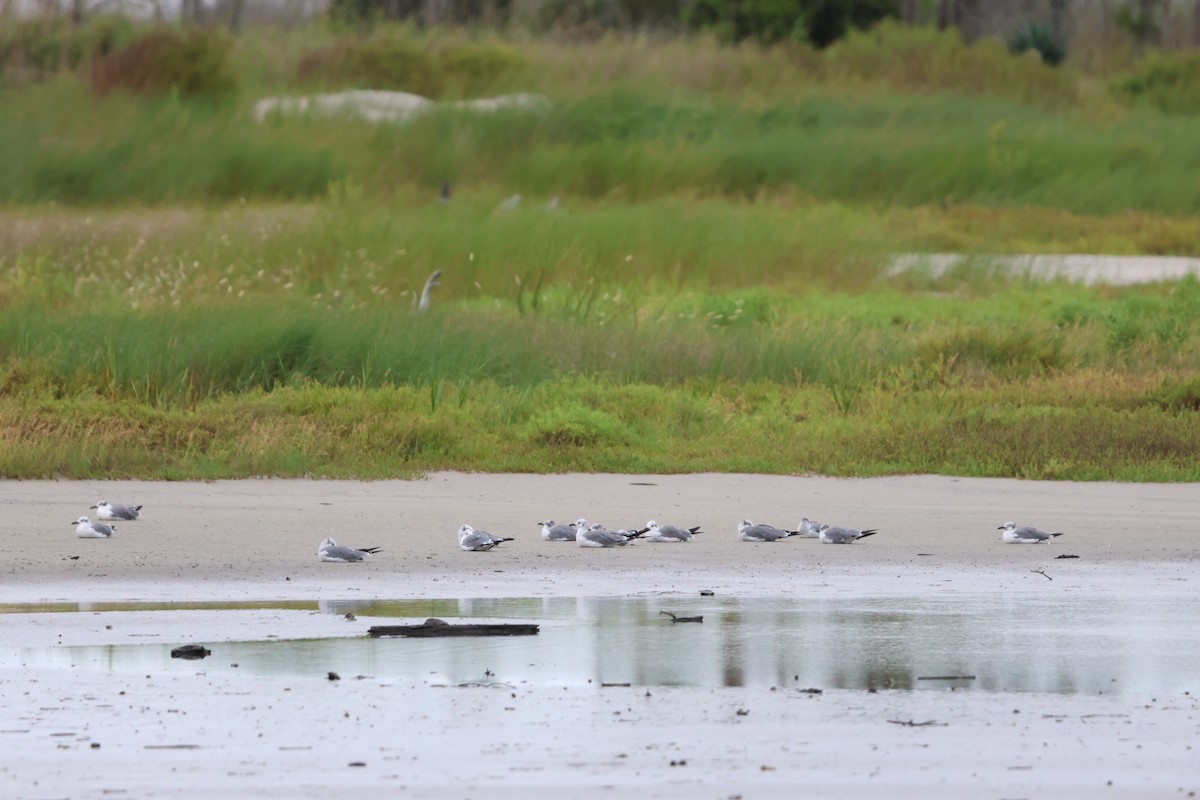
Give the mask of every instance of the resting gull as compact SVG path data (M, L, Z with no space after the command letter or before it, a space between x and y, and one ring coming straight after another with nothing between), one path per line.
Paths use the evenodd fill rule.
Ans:
M879 531L877 529L859 530L835 526L821 525L819 536L820 543L833 544L846 544L873 535Z
M110 503L102 498L98 503L90 508L97 510L97 517L102 520L121 520L130 521L139 519L140 515L141 505L131 506Z
M748 520L743 520L738 526L738 533L741 540L748 542L772 542L784 538L799 535L800 531L788 531L764 524L755 524Z
M573 524L556 524L554 520L546 520L540 523L542 530L542 538L547 541L575 541L577 534L577 528L582 525L585 529L588 525L587 519L579 519Z
M684 542L691 541L694 535L702 532L699 526L688 528L681 528L669 525L660 525L656 520L651 520L646 523L646 528L649 535L645 537L647 541L666 542Z
M805 516L798 527L800 536L804 538L819 538L821 529L826 526L814 520L809 520Z
M589 527L577 526L576 542L582 547L606 547L621 546L629 544L635 539L647 531L635 531L621 530L613 531L608 529L598 522Z
M108 538L112 536L115 531L115 527L104 523L91 521L88 516L82 516L74 522L69 524L74 525L77 537L82 538Z
M338 545L332 537L326 537L319 545L317 555L321 561L332 562L357 562L362 561L381 549L377 547L363 548L355 548Z
M458 531L458 540L460 548L465 551L488 551L504 541L512 541L513 537L498 537L485 531L475 529L467 524L462 524Z
M1001 540L1006 543L1030 543L1034 544L1049 541L1053 538L1063 534L1059 532L1049 533L1035 527L1027 526L1018 527L1014 521L1007 521L997 529L1002 531Z

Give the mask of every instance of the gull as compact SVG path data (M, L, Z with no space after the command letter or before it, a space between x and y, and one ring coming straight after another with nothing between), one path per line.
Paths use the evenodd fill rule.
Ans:
M800 531L788 531L764 524L755 524L748 520L743 520L738 526L738 533L741 540L749 542L771 542L787 537L799 535Z
M121 520L130 521L139 519L140 515L140 510L143 506L131 506L116 504L112 504L102 498L98 503L90 508L97 510L97 517L102 520Z
M651 520L646 523L646 528L649 533L646 541L669 542L684 542L691 541L694 535L702 532L699 526L688 528L680 528L669 525L660 525L655 520Z
M520 204L522 197L518 192L504 199L498 206L499 210L506 211L511 211L516 209Z
M637 531L618 530L614 531L607 529L600 523L596 523L586 528L582 526L577 527L576 541L582 547L604 547L621 546L629 544L639 536L646 532L645 530Z
M804 538L819 538L821 529L827 526L806 517L801 520L799 527L799 535Z
M1014 521L1007 521L997 529L1002 531L1001 540L1006 543L1030 543L1034 544L1048 541L1055 537L1062 536L1060 532L1049 533L1034 527L1026 526L1018 527Z
M460 548L465 551L487 551L505 541L512 541L513 537L497 537L485 531L477 530L467 524L462 524L458 531L458 540Z
M337 545L333 538L327 536L320 544L317 551L319 559L326 562L360 562L381 549L377 547L363 548L354 548L346 546Z
M111 526L100 522L92 522L88 516L82 516L74 522L69 524L75 525L75 531L78 538L108 538L112 536L115 531L115 526Z
M821 525L819 536L820 543L833 544L846 544L873 535L879 531L877 529L859 530L835 526Z
M442 270L434 270L428 277L421 292L418 307L418 311L427 311L430 305L431 292L433 288L440 285L439 280L442 274ZM414 295L414 302L416 300Z
M557 524L552 520L547 520L539 523L542 527L542 538L547 541L575 541L577 534L577 527L582 526L586 529L588 525L587 520L581 519L572 524Z

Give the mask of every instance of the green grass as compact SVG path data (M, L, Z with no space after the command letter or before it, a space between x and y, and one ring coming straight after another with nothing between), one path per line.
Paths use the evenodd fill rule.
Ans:
M709 40L508 41L399 28L350 60L327 29L242 36L231 53L241 92L226 102L89 94L78 71L50 75L39 86L2 85L0 207L0 477L151 477L169 479L272 475L380 478L434 469L815 472L848 476L916 472L1062 479L1197 480L1200 437L1200 282L1126 288L1031 282L974 266L939 276L888 273L897 252L1200 254L1199 121L1093 91L1109 77L1012 58L995 42L966 47L949 35L888 26L827 49L722 47ZM250 105L263 95L345 87L375 69L396 89L417 61L431 93L448 98L519 89L546 93L550 109L489 115L439 111L402 126L315 119L252 121ZM413 297L433 270L443 270L429 313L415 311ZM448 207L433 202L444 177L455 187ZM514 211L498 207L514 191L525 198Z
M462 198L560 195L571 201L637 203L671 197L737 199L786 196L824 203L910 208L931 204L1055 208L1079 214L1106 215L1132 210L1179 216L1200 211L1200 189L1189 177L1199 165L1200 122L1192 115L1162 114L1086 88L1105 79L1012 56L996 41L966 47L951 34L887 25L818 53L798 48L721 47L708 40L613 40L591 44L513 43L399 29L360 43L315 28L285 36L264 31L239 38L233 54L241 91L226 101L90 93L79 72L58 74L37 85L4 87L0 140L10 168L0 172L0 200L20 204L53 202L89 206L320 199L334 189L378 202L411 206L415 198L431 199L442 179L451 179ZM549 109L488 114L442 111L399 126L324 119L253 120L249 109L261 96L380 85L339 71L340 60L317 72L320 82L298 81L312 55L374 44L429 61L419 72L449 98L518 90L543 92L553 101ZM392 88L422 91L394 78L388 61L376 66ZM485 86L477 76L492 61L505 64Z
M99 397L4 396L0 403L0 475L8 477L211 479L255 475L376 478L407 476L426 470L677 472L714 471L871 475L913 472L1050 479L1192 481L1200 478L1194 455L1200 442L1194 411L1167 411L1153 381L1132 382L1105 372L1072 379L914 393L870 387L858 397L864 413L841 414L823 389L763 383L704 383L654 387L565 378L525 390L486 382L361 390L310 385L229 395L184 408L153 408L134 400L113 402ZM1100 384L1106 393L1090 394Z
M407 124L378 126L342 120L274 120L256 125L243 105L214 107L176 99L137 102L128 97L90 98L77 86L60 84L8 93L0 140L15 167L0 174L0 197L13 202L95 205L323 198L334 184L375 201L411 205L413 197L433 198L443 177L451 180L461 197L474 200L516 192L542 200L557 194L573 202L644 202L675 196L739 199L787 195L823 202L908 208L940 202L1013 208L1040 205L1092 216L1134 210L1186 216L1200 211L1200 189L1189 177L1200 165L1193 142L1200 138L1200 121L1138 112L1120 121L1093 122L991 96L940 95L925 97L861 94L850 99L818 89L805 98L749 108L700 96L659 96L640 88L607 89L559 101L546 112L432 113Z
M0 247L4 314L0 315L0 416L6 416L0 473L10 477L97 476L211 477L256 474L376 477L432 469L733 470L870 474L917 471L1087 479L1190 480L1198 407L1193 376L1200 358L1200 281L1124 289L1015 281L994 272L960 270L937 279L884 275L885 254L920 239L987 226L1000 241L1042 215L975 210L895 212L821 206L688 204L673 200L630 208L604 206L561 214L428 208L397 216L352 203L211 211L10 213ZM1146 232L1139 217L1096 221L1059 214L1043 250L1100 235L1119 242ZM418 313L407 295L435 265L447 268L430 312ZM1188 230L1188 221L1156 220L1162 230Z

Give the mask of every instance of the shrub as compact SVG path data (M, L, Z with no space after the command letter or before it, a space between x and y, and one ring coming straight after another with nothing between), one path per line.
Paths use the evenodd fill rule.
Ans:
M554 30L578 36L596 36L607 30L628 28L631 23L631 18L622 4L613 0L546 0L539 8L533 20L536 29L543 31Z
M1008 43L1009 51L1015 55L1019 55L1032 50L1039 54L1043 62L1051 66L1056 66L1066 58L1066 46L1048 27L1034 23L1014 33L1009 39Z
M1167 113L1186 114L1200 112L1200 53L1193 52L1169 53L1155 51L1150 53L1132 74L1119 78L1112 83L1111 90L1114 95L1137 104L1143 104Z
M514 48L495 43L462 42L435 48L397 37L377 36L363 40L347 41L307 53L300 62L296 76L301 83L363 89L402 90L435 99L449 93L473 94L486 91L512 71L525 65L525 58Z
M108 55L132 39L133 25L127 18L116 15L97 15L81 25L72 25L66 18L46 16L0 25L0 78L39 80L62 69L75 69L89 60Z
M531 443L552 447L585 447L603 445L626 445L631 439L631 433L619 419L604 411L577 401L573 401L548 409L535 417L524 427L524 438Z
M806 40L819 47L825 47L845 35L852 28L865 29L885 18L896 16L897 10L893 0L771 0L698 0L684 11L684 20L691 28L712 30L722 38L734 41L753 39L770 43L789 39Z
M990 39L982 39L970 45L965 44L956 31L940 31L927 27L910 26L886 20L868 32L852 32L824 52L823 69L827 77L883 82L895 88L907 90L954 90L972 93L989 92L1057 105L1077 99L1078 87L1075 77L1065 70L1054 70L1039 61L1013 57L1002 44Z
M231 93L236 85L228 60L229 40L218 31L193 31L183 35L166 28L153 31L135 40L125 47L95 61L92 70L92 87L102 95L119 87L146 94L161 94L176 90L181 96L217 98Z
M1151 42L1157 39L1160 33L1160 27L1153 7L1145 3L1139 3L1139 7L1135 8L1131 3L1126 3L1117 9L1114 15L1116 26L1125 30L1135 39L1140 42Z

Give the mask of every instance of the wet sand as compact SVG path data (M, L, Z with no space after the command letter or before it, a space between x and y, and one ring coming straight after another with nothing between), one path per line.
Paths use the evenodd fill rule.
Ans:
M969 593L1028 598L1053 614L1055 597L1085 593L1195 593L1200 559L1200 488L1194 485L1084 484L917 477L858 480L768 476L482 475L446 473L411 482L238 481L209 483L0 482L0 603L465 597L696 595L702 588L723 595L812 598ZM160 674L12 667L2 670L0 788L5 797L124 796L326 797L342 795L436 797L747 797L930 795L934 797L1183 797L1200 789L1194 766L1200 688L1167 697L932 690L801 694L792 689L443 686L384 679L207 674L202 661L193 672ZM208 611L18 614L3 617L8 648L59 648L143 642L171 628L184 642L346 636L346 621L334 615L269 612L229 620ZM643 525L648 519L704 527L696 541L682 545L644 543L604 551L541 541L537 521L583 517L615 526ZM834 547L807 540L748 545L735 538L739 519L794 527L802 515L881 532L855 545ZM145 505L143 520L121 524L112 540L77 540L70 524L100 498ZM354 546L382 546L380 555L362 564L320 564L314 550L324 535ZM1047 546L1002 545L996 528L1008 518L1065 533ZM488 554L458 551L453 533L463 521L517 539Z

